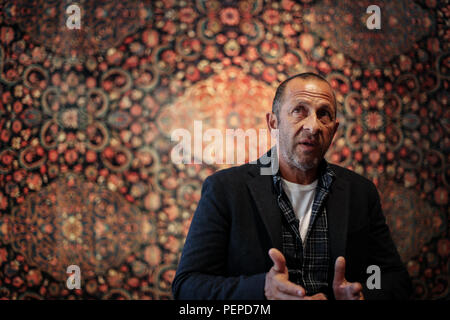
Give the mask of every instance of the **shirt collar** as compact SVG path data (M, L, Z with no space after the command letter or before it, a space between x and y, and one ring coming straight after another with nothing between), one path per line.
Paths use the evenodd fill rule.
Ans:
M323 188L327 190L329 189L336 176L335 172L329 164L325 159L322 159L321 164L320 162L318 173L319 171L318 183L317 187L319 188ZM281 194L282 189L281 184L281 176L279 168L278 171L272 176L274 185L277 192L277 194Z

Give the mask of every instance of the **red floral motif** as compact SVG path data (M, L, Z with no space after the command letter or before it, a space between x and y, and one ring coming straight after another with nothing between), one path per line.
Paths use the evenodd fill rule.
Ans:
M220 14L220 18L223 24L233 26L238 24L240 20L240 18L239 11L235 8L228 7L221 10Z

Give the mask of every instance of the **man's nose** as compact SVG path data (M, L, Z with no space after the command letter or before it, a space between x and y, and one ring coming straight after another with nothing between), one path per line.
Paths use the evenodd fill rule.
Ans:
M313 133L313 135L318 133L320 129L320 125L319 125L317 116L314 114L312 114L308 116L308 117L304 119L303 126L303 130L309 130L312 135Z

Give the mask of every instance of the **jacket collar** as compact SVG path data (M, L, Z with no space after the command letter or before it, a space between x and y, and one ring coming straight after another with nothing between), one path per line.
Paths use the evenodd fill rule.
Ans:
M318 173L319 171L318 184L318 188L322 188L328 190L330 189L333 182L336 176L336 175L333 169L324 158L320 163ZM282 187L281 186L281 174L279 169L272 177L273 182L278 195L281 194Z

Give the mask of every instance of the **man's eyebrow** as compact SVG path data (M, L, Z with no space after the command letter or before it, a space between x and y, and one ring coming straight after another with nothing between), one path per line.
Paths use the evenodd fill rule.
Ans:
M322 104L318 107L321 108L331 109L332 104L328 103L329 104Z

